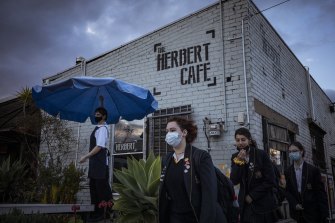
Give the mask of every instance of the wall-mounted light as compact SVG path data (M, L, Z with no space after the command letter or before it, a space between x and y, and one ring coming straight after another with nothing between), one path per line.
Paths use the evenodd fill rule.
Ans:
M76 57L76 65L81 63L85 61L85 58L81 56L80 57Z

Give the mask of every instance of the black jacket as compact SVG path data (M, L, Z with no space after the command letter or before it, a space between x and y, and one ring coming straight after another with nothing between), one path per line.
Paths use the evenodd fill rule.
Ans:
M291 217L298 221L302 216L306 222L311 223L318 223L324 221L328 216L328 207L327 196L324 185L321 180L321 175L319 169L305 162L303 164L302 172L301 195L298 193L295 171L293 163L285 172L286 184L286 189L285 194L290 206L290 213ZM303 212L295 210L296 205L300 203L304 208Z
M184 178L185 188L188 194L189 199L199 223L222 223L226 222L223 212L217 201L217 182L213 163L210 156L207 152L187 144L185 151L184 158L181 162L185 162L185 160L190 160L190 167L186 172L186 164L185 167ZM169 171L169 166L173 159L172 153L168 153L163 161L159 194L159 217L160 223L169 223L169 200L164 182L167 171ZM200 167L197 167L197 173L194 166L195 164L195 158L200 160Z
M276 208L276 202L274 193L274 189L276 186L275 176L273 168L273 165L265 151L251 147L250 146L249 157L249 163L241 166L234 163L233 160L238 154L238 152L232 155L231 164L231 173L230 177L234 185L240 184L239 196L238 197L241 212L242 214L246 205L245 200L246 195L248 195L252 198L251 207L253 212L259 214L268 213L272 211Z

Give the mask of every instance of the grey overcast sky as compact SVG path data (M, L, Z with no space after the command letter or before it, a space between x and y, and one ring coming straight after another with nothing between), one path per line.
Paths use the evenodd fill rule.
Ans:
M93 0L0 0L0 7L0 99L14 95L23 88L41 84L43 78L56 74L74 65L76 57L81 56L89 59L111 50L119 46L211 4L217 2L213 0ZM291 0L283 4L268 10L264 14L298 58L304 65L308 66L313 77L324 90L329 89L328 93L333 95L335 102L335 75L333 70L335 46L335 0ZM266 9L285 0L253 0L260 10Z

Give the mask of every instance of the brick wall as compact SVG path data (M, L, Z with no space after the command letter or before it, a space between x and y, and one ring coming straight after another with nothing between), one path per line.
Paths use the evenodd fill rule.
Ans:
M237 122L237 115L242 112L247 115L243 60L245 59L245 68L248 96L248 106L250 118L249 126L253 135L259 146L263 149L262 117L254 111L254 98L276 111L299 126L299 134L296 139L301 141L306 148L310 147L310 135L306 119L311 116L308 94L308 86L306 70L268 22L261 14L249 16L255 14L256 8L252 3L246 0L232 0L224 2L222 11L219 3L212 5L126 44L87 61L86 66L86 75L91 76L110 76L151 89L161 93L155 96L159 104L159 109L191 104L194 112L192 116L198 126L199 133L194 145L203 149L207 149L207 142L203 129L203 120L206 116L215 122L221 119L225 121L223 134L219 137L211 139L211 154L215 165L224 164L230 166L230 156L236 151L234 145L234 131L241 126ZM328 149L334 134L334 114L330 114L327 105L329 100L317 84L312 80L312 89L315 112L317 121L328 133L325 137L325 142ZM80 124L79 157L88 151L89 136L92 130L91 123ZM83 66L77 65L53 77L54 81L82 74ZM189 60L178 61L182 52L190 52ZM70 122L76 135L79 124ZM242 18L244 18L244 35L242 35ZM245 44L244 58L242 44L243 40ZM80 192L80 196L87 196L86 192ZM194 71L194 75L189 77L190 70ZM329 155L335 156L335 152L329 151ZM311 159L311 154L307 151L307 158ZM263 51L264 43L267 47L267 51ZM222 15L223 23L219 20ZM196 74L199 69L199 78ZM223 43L221 36L221 27L222 31Z

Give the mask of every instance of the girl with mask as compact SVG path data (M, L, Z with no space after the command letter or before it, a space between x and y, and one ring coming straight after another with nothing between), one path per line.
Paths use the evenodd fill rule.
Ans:
M213 163L208 152L198 149L190 144L197 138L197 127L191 120L175 117L168 121L166 128L166 136L165 141L172 147L172 151L163 159L162 166L161 180L159 194L159 223L226 223L225 218L217 200L217 182ZM195 163L200 164L199 166L195 166Z
M269 223L276 222L277 218L275 215L276 204L274 190L273 190L276 186L276 181L272 163L268 155L265 151L258 149L256 144L247 128L240 128L235 131L235 140L238 152L233 154L231 160L231 173L230 178L234 185L240 185L238 198L240 209L240 223Z
M299 223L318 223L327 222L328 212L328 206L327 197L324 186L321 180L321 175L319 169L311 165L304 161L305 150L301 143L297 142L293 142L289 147L289 157L292 163L292 165L285 171L286 187L285 195L289 203L290 211L290 216Z

